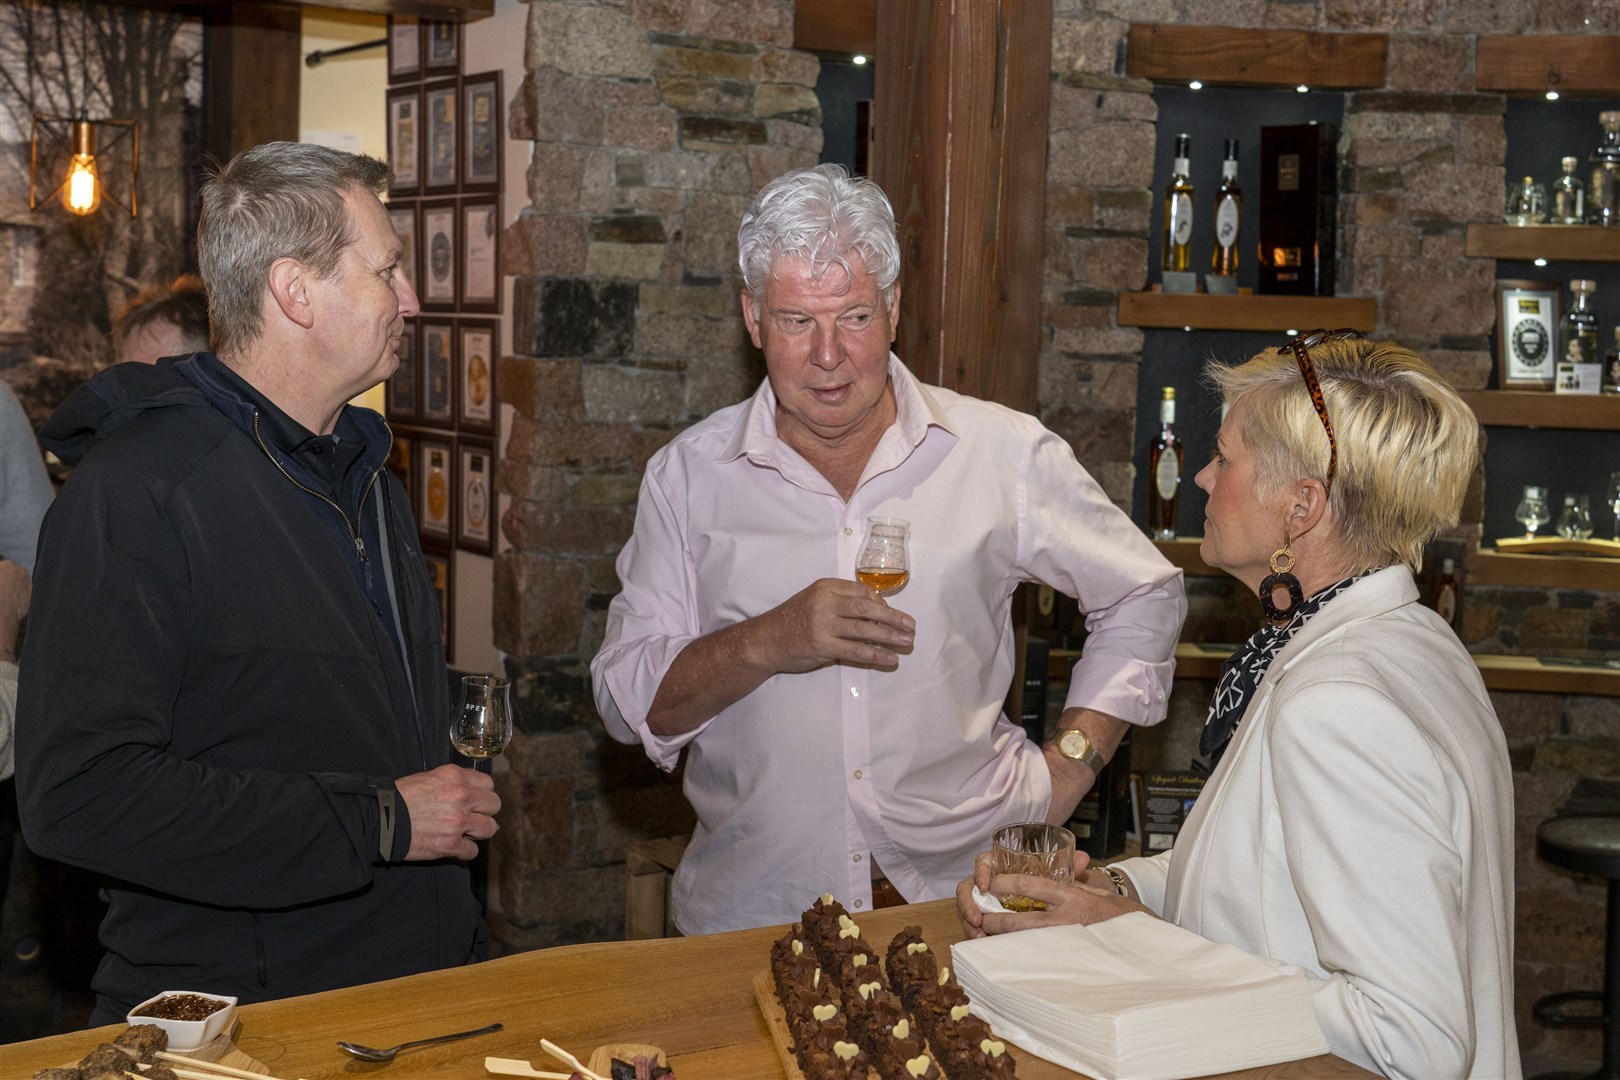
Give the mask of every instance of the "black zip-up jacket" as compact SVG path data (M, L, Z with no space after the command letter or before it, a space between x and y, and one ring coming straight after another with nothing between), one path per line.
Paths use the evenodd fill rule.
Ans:
M297 427L212 355L184 360L112 367L76 391L41 431L44 444L77 468L45 519L17 706L17 782L25 837L36 852L110 877L95 1022L108 1022L153 993L178 988L232 994L254 1002L458 965L486 953L486 935L463 864L402 862L411 838L403 800L389 858L380 853L379 788L450 761L445 665L436 604L403 490L383 465L390 437L375 413L349 408L339 426L350 467L323 475L305 447L285 445ZM295 484L330 492L350 519Z

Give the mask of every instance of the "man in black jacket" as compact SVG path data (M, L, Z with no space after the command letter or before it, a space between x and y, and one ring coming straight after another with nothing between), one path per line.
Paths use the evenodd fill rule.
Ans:
M494 830L499 801L488 776L450 763L441 625L405 492L384 467L392 437L377 414L345 403L393 373L404 320L418 312L417 298L399 269L400 245L378 196L388 177L383 163L311 145L271 143L237 155L205 187L198 249L213 322L215 353L109 368L76 392L43 428L44 443L77 468L44 523L20 685L17 768L24 835L37 853L107 875L109 900L93 1022L108 1023L148 996L173 987L234 994L247 1001L294 995L464 963L487 953L487 938L463 863Z

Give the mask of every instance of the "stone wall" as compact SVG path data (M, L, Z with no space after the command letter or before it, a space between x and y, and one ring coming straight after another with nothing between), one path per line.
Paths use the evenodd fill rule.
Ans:
M587 664L601 641L607 603L619 589L612 562L631 531L641 470L652 453L686 425L749 394L764 372L748 345L739 316L734 234L754 190L773 175L817 160L821 144L817 59L792 50L792 0L581 0L530 5L524 79L512 109L512 136L533 141L528 207L506 237L507 272L515 276L512 355L501 362L501 397L517 411L498 479L511 500L501 527L512 548L496 557L495 644L510 654L518 731L498 783L508 807L492 857L492 928L501 947L512 949L619 937L623 926L625 849L634 838L688 833L694 819L677 783L649 765L641 749L608 741L591 701Z
M1040 410L1043 421L1069 439L1118 504L1130 507L1134 413L1141 333L1115 323L1117 295L1147 281L1149 221L1157 206L1152 169L1156 113L1149 84L1124 77L1125 33L1132 22L1387 32L1391 38L1386 87L1348 94L1341 136L1339 293L1377 298L1380 332L1424 352L1460 389L1484 388L1491 369L1495 262L1463 254L1467 222L1498 220L1506 149L1503 96L1475 91L1475 37L1483 33L1620 34L1620 5L1591 0L1055 0L1048 218ZM1542 819L1576 806L1620 806L1620 709L1613 698L1492 692L1511 746L1517 801L1517 965L1520 1042L1530 1058L1598 1057L1596 1031L1550 1031L1530 1018L1530 1002L1545 992L1602 985L1603 891L1600 885L1554 870L1534 858L1534 829ZM1620 595L1570 590L1464 588L1462 637L1475 652L1596 656L1620 649ZM1212 683L1178 680L1166 725L1137 739L1134 764L1182 769L1194 754ZM1257 625L1258 605L1219 579L1190 579L1188 638L1239 641ZM1436 554L1459 558L1479 542L1483 512L1483 470L1465 505L1462 524L1437 543Z

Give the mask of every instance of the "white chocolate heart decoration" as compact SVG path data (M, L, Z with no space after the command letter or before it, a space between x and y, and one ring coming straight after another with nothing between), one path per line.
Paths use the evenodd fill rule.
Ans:
M813 972L812 983L813 988L819 988L819 983L821 975L821 971L819 967Z
M837 1007L829 1003L817 1005L812 1009L813 1017L818 1021L824 1022L832 1019L837 1014Z
M980 1049L993 1058L1001 1056L1005 1050L1005 1042L988 1038L981 1041Z
M841 930L839 934L840 939L847 938L859 938L861 934L860 928L852 922Z
M834 901L834 896L829 892L822 894L821 900L824 905L831 905Z
M950 1012L950 1016L953 1021L958 1021L963 1019L970 1013L970 1007L967 1005L957 1005L952 1007Z
M792 952L795 956L802 955L804 950L804 945L802 941L796 939L791 942L791 948Z
M858 967L867 965L869 961L867 954L861 953L855 955L852 959L852 966Z
M950 975L950 971L948 967L941 967L938 974L938 985L945 985Z
M920 954L928 951L928 947L926 943L909 943L906 947L907 954Z
M905 1039L909 1038L910 1026L908 1019L901 1019L892 1027L892 1036L898 1039Z
M876 981L858 985L858 990L860 997L864 1000L870 1000L873 994L881 988L881 983Z
M914 1077L922 1077L926 1075L931 1062L927 1055L921 1055L906 1062L907 1072Z
M860 1050L855 1044L843 1041L839 1041L834 1044L834 1053L840 1058L847 1061L853 1059Z

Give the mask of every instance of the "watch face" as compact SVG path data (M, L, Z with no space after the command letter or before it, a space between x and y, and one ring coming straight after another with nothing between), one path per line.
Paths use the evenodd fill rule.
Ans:
M1081 731L1074 729L1069 729L1063 733L1058 744L1060 752L1066 756L1078 760L1084 757L1091 749L1088 737Z

